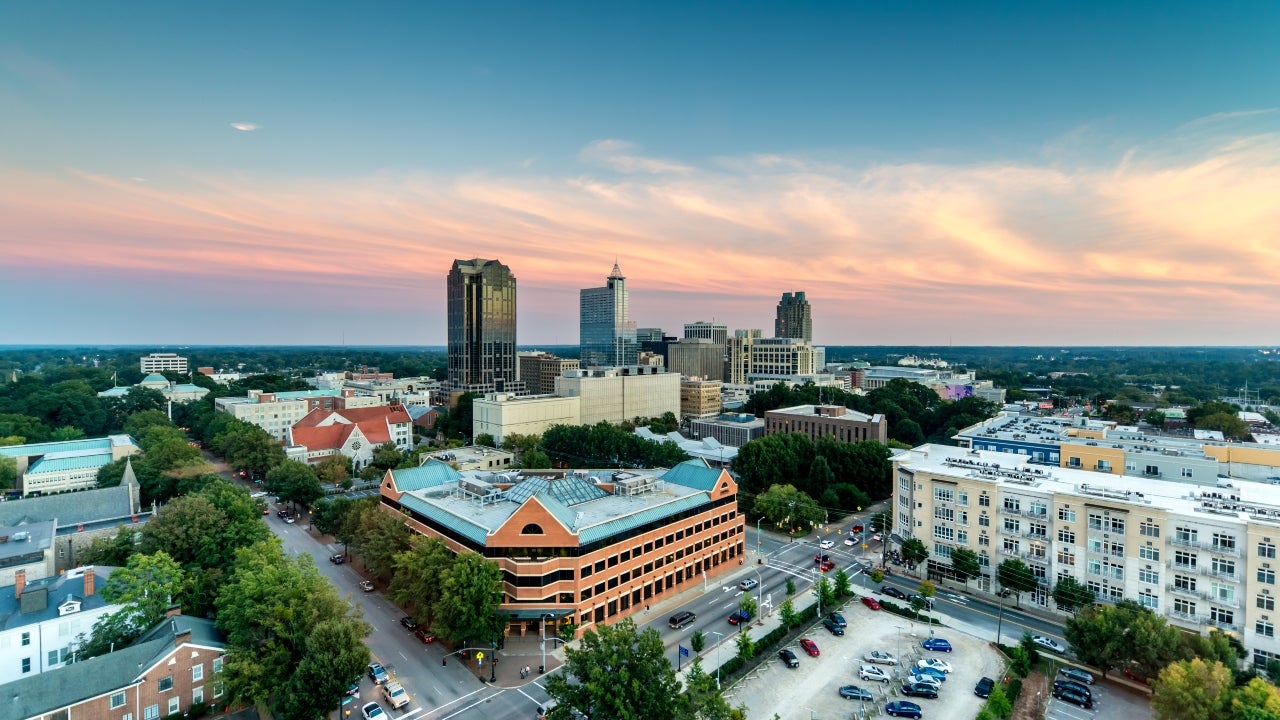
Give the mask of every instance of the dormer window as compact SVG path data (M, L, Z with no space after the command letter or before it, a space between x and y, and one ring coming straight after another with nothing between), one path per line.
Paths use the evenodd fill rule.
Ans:
M81 599L73 595L69 595L58 607L59 616L64 616L75 613L80 611L81 607Z

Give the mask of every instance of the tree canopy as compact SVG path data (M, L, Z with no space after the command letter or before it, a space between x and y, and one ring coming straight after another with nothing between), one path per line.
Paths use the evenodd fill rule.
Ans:
M547 678L546 691L557 703L549 715L549 720L572 720L575 711L590 717L611 718L688 718L688 710L681 698L680 685L674 669L664 656L664 647L659 633L651 628L639 633L633 619L628 618L611 625L599 625L585 632L578 648L565 646L566 661L564 671Z

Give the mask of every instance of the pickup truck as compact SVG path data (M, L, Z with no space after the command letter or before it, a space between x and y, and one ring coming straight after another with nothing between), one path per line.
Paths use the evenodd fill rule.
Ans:
M393 709L398 709L407 705L411 702L410 696L398 681L391 681L380 686L386 700Z

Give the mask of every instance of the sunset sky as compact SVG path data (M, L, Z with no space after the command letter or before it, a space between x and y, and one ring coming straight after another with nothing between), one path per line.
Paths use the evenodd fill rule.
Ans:
M1280 343L1280 2L771 2L64 2L4 0L0 13L0 344L444 344L445 278L453 258L498 258L519 278L519 344L577 344L579 288L601 286L616 259L628 279L633 320L677 335L684 322L711 320L772 333L774 308L782 291L807 291L817 343L956 345L1257 345Z

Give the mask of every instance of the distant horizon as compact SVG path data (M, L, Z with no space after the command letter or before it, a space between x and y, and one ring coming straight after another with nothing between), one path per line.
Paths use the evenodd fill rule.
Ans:
M190 344L151 344L57 343L53 344L0 344L0 353L15 350L66 349L95 349L134 350L158 352L180 349L292 348L303 349L415 349L447 351L447 345L366 344L362 345L234 343ZM1064 351L1082 350L1141 349L1212 349L1235 350L1271 350L1280 352L1280 345L1074 345L1064 344L1042 345L1003 345L999 344L965 345L862 344L828 344L815 342L814 347L837 348L871 348L943 350L947 349L966 350L989 348L1008 349L1024 348L1034 350L1057 348ZM545 348L578 348L578 344L521 344L516 347L519 352L538 350Z

